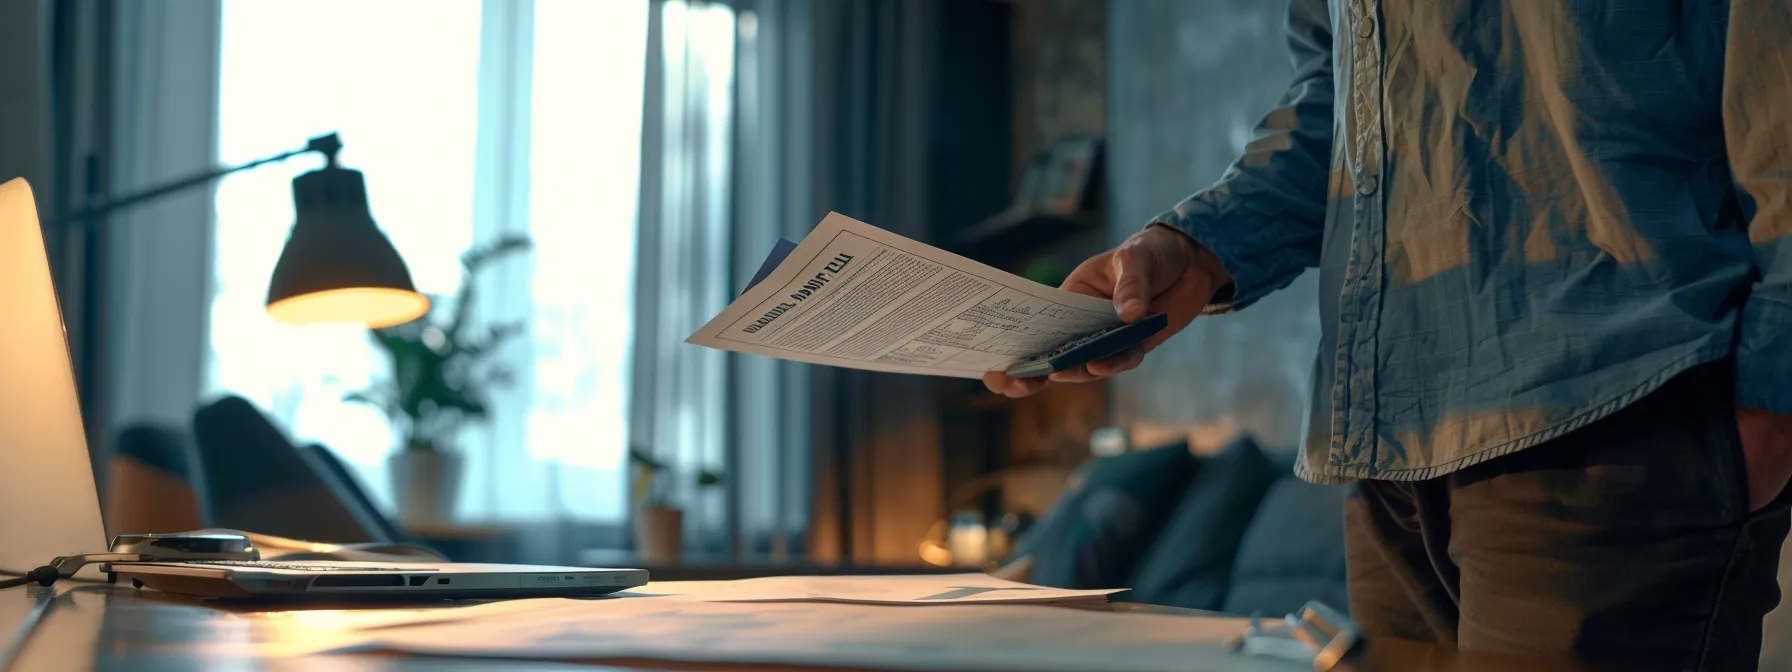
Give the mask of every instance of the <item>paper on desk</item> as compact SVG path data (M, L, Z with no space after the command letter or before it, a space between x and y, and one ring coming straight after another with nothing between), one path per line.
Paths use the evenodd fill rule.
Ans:
M754 602L825 602L893 606L918 606L1016 604L1075 606L1102 604L1117 590L1065 590L1004 581L982 574L902 576L776 577L730 581L657 582L604 598L540 598L503 601L470 606L377 610L317 610L274 613L262 616L263 623L284 628L296 636L284 639L272 638L261 649L265 655L299 655L369 641L379 630L451 622L487 623L516 618L534 619L562 611L588 609L596 602L633 601L741 603ZM612 611L629 611L634 606L603 607Z
M973 574L899 576L771 577L729 581L699 582L659 582L629 591L628 595L666 595L713 602L836 602L881 605L920 606L1009 603L1026 604L1081 602L1105 602L1108 596L1123 590L1068 590L1011 582L985 575Z
M1109 301L1048 287L882 230L837 213L830 213L795 249L715 318L686 340L689 344L798 361L868 370L975 378L1013 361L1049 351L1073 339L1120 323Z
M1288 663L1243 657L1229 652L1225 640L1244 631L1248 620L1080 610L1031 605L973 605L950 609L911 609L869 605L816 603L722 603L664 597L591 601L539 612L510 612L500 617L381 629L346 650L386 650L422 655L523 659L648 659L705 663L751 663L881 669L1054 672L1058 670L1130 672L1225 670L1289 670Z

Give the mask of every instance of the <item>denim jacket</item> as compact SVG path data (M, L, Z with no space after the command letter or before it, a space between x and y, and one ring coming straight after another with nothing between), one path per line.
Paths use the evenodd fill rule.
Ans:
M1737 404L1792 414L1792 104L1792 3L1785 0L1293 0L1287 26L1297 74L1281 103L1262 120L1256 138L1222 178L1153 222L1178 228L1214 253L1235 281L1207 312L1235 311L1290 283L1308 267L1319 267L1323 334L1314 372L1313 400L1299 476L1317 482L1426 479L1547 441L1630 404L1690 366L1734 356Z

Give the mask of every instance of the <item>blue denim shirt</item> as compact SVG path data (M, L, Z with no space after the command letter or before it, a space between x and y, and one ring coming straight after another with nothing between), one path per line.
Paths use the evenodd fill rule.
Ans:
M1792 3L1785 0L1550 0L1483 2L1462 0L1293 0L1288 27L1297 74L1282 102L1263 119L1256 138L1220 181L1157 218L1212 250L1236 282L1208 311L1239 310L1317 265L1323 330L1304 456L1295 471L1308 480L1335 484L1358 478L1413 480L1433 477L1549 440L1620 409L1690 366L1735 355L1739 404L1792 414L1792 100Z

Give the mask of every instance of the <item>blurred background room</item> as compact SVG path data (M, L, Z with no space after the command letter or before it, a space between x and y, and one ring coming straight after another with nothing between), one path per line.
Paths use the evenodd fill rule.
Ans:
M1319 329L1313 277L1237 315L1199 320L1139 369L1102 384L1057 387L1024 401L990 395L978 381L848 371L724 353L682 343L739 292L779 237L798 240L830 210L1055 286L1077 262L1112 245L1223 172L1292 75L1282 32L1285 2L1213 0L4 0L0 15L0 178L29 177L41 202L109 527L139 533L218 526L321 541L419 543L462 560L647 566L657 579L829 572L987 571L1065 587L1133 587L1132 599L1233 613L1286 612L1312 598L1343 606L1342 489L1307 485L1290 476ZM364 325L289 325L269 315L269 282L296 218L293 178L327 166L315 150L85 217L68 216L132 193L296 150L337 133L340 166L362 172L368 210L433 308L421 320L372 332Z

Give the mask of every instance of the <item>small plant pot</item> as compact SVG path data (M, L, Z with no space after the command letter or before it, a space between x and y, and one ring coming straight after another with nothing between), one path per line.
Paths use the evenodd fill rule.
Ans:
M443 452L439 450L410 448L398 451L387 458L388 474L399 520L403 524L439 524L452 522L458 498L463 466L463 457L459 454Z
M647 506L637 510L633 528L636 552L641 561L649 563L674 563L682 557L683 525L684 513L682 509L663 506Z

